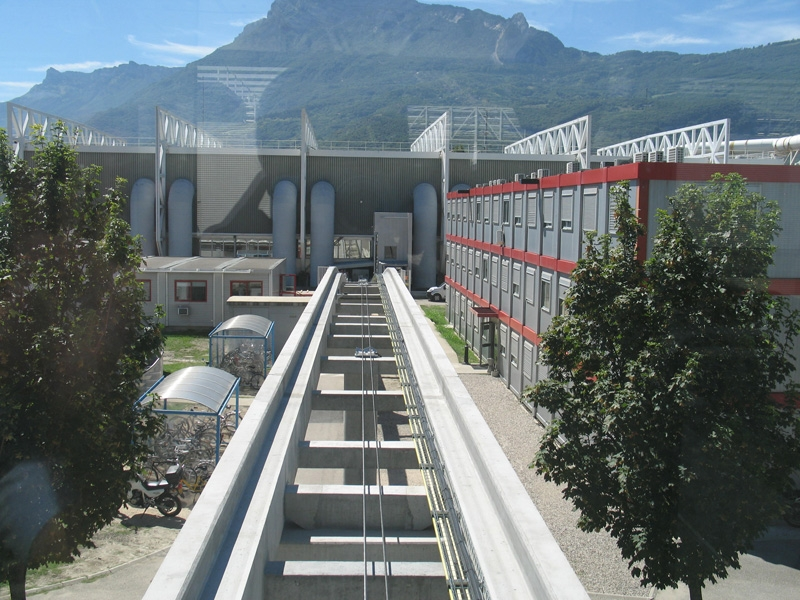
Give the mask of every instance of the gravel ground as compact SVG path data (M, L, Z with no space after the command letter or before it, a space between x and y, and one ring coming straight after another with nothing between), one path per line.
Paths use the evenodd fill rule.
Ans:
M538 448L544 430L499 378L480 373L462 373L460 377L558 543L587 591L595 598L602 598L602 594L618 597L650 598L652 590L639 586L638 581L631 576L627 567L627 561L623 560L614 540L605 532L593 533L582 532L576 525L578 514L569 501L563 498L558 486L551 482L547 482L532 469L528 468Z

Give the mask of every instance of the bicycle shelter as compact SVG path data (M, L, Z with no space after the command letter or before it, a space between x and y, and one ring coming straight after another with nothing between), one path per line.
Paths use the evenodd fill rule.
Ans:
M203 366L194 366L182 369L170 375L163 377L138 399L137 404L142 405L148 402L158 402L159 406L153 409L155 413L171 416L186 416L195 420L207 418L215 420L215 431L214 450L215 462L219 461L222 415L235 394L235 424L238 428L239 410L239 378L218 368ZM209 410L195 410L198 405ZM176 448L182 440L176 440ZM192 441L184 439L184 442Z
M254 315L238 315L218 325L209 335L209 366L218 368L240 378L240 387L258 391L274 361L274 323L265 317Z

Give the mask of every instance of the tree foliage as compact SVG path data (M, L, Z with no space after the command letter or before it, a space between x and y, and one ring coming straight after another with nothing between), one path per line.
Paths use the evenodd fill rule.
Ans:
M0 579L10 580L14 597L24 597L25 570L51 560L68 560L100 528L112 520L127 493L129 473L146 451L145 443L157 423L152 413L134 410L138 382L147 363L162 347L162 332L143 314L143 291L135 279L141 262L138 244L130 235L128 225L120 216L122 182L103 196L98 189L98 167L80 168L75 153L60 130L53 142L39 138L33 158L28 162L15 157L4 132L0 129L0 187L7 198L0 208Z
M771 263L780 216L777 204L749 191L740 175L715 176L707 186L684 185L671 200L671 212L660 211L650 259L637 261L637 246L644 232L631 209L627 182L611 190L618 204L617 236L590 237L585 256L577 265L566 304L568 313L557 318L543 335L542 360L549 368L549 378L526 391L526 397L555 414L534 463L547 479L564 485L564 493L580 511L579 528L593 531L605 529L615 538L635 577L660 589L686 583L694 599L700 597L704 582L723 578L782 507L782 495L800 461L797 414L774 400L770 393L788 385L793 366L790 350L799 325L785 299L768 293L767 268Z

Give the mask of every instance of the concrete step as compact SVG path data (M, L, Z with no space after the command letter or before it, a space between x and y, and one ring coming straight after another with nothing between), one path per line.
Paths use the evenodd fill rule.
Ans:
M384 314L384 307L379 298L377 299L370 299L365 303L357 299L351 299L346 297L341 299L337 305L336 312L337 315L361 315L365 313L373 315L376 314L380 315Z
M369 562L366 566L366 596L365 591L365 566L363 562L323 562L289 561L289 562L268 562L264 572L264 597L269 598L279 598L283 600L302 599L346 599L387 597L408 600L444 600L450 598L442 563L412 563L394 562L388 564L388 579L384 575L384 562Z
M362 326L361 322L342 322L337 319L331 324L330 333L333 335L365 335L373 336L382 335L384 336L389 334L388 326L385 321L381 323L373 322L367 328L366 324Z
M283 561L362 561L364 557L364 537L362 531L334 530L307 530L285 527L275 560ZM398 531L384 531L386 559L392 562L400 561L409 562L436 562L440 560L439 550L436 538L432 530L418 532ZM383 561L383 541L380 531L368 531L366 538L367 561Z
M364 395L364 403L368 410L372 410L373 402L378 412L389 411L403 411L406 407L402 391L382 390L371 391L353 390L313 390L311 410L329 410L360 411L362 407L362 395Z
M362 449L363 443L359 441L310 441L306 440L299 443L299 449L298 468L343 468L360 469L362 465ZM379 454L376 459L376 452L377 442L369 441L363 456L367 469L376 469L378 457L381 469L415 469L419 467L414 443L410 441L384 441L380 443Z
M351 356L326 356L320 358L320 372L327 374L361 374L363 368L376 374L397 374L397 366L394 357L362 358Z
M391 337L385 334L368 336L359 334L349 335L336 334L338 335L328 335L326 354L338 356L356 356L356 350L366 347L372 347L382 356L393 356L393 350Z
M344 485L288 485L285 490L284 503L284 519L304 529L348 529L360 531L363 526L362 497L366 502L366 528L379 530L381 521L378 486ZM424 486L382 486L382 506L384 529L423 531L433 526Z

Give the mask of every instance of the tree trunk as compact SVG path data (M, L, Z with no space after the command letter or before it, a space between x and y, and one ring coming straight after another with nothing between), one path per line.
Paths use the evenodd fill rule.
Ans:
M11 600L26 600L26 592L25 585L27 568L27 564L23 562L14 562L9 569L9 584Z
M690 584L689 587L690 596L690 600L702 600L702 586L699 584Z

